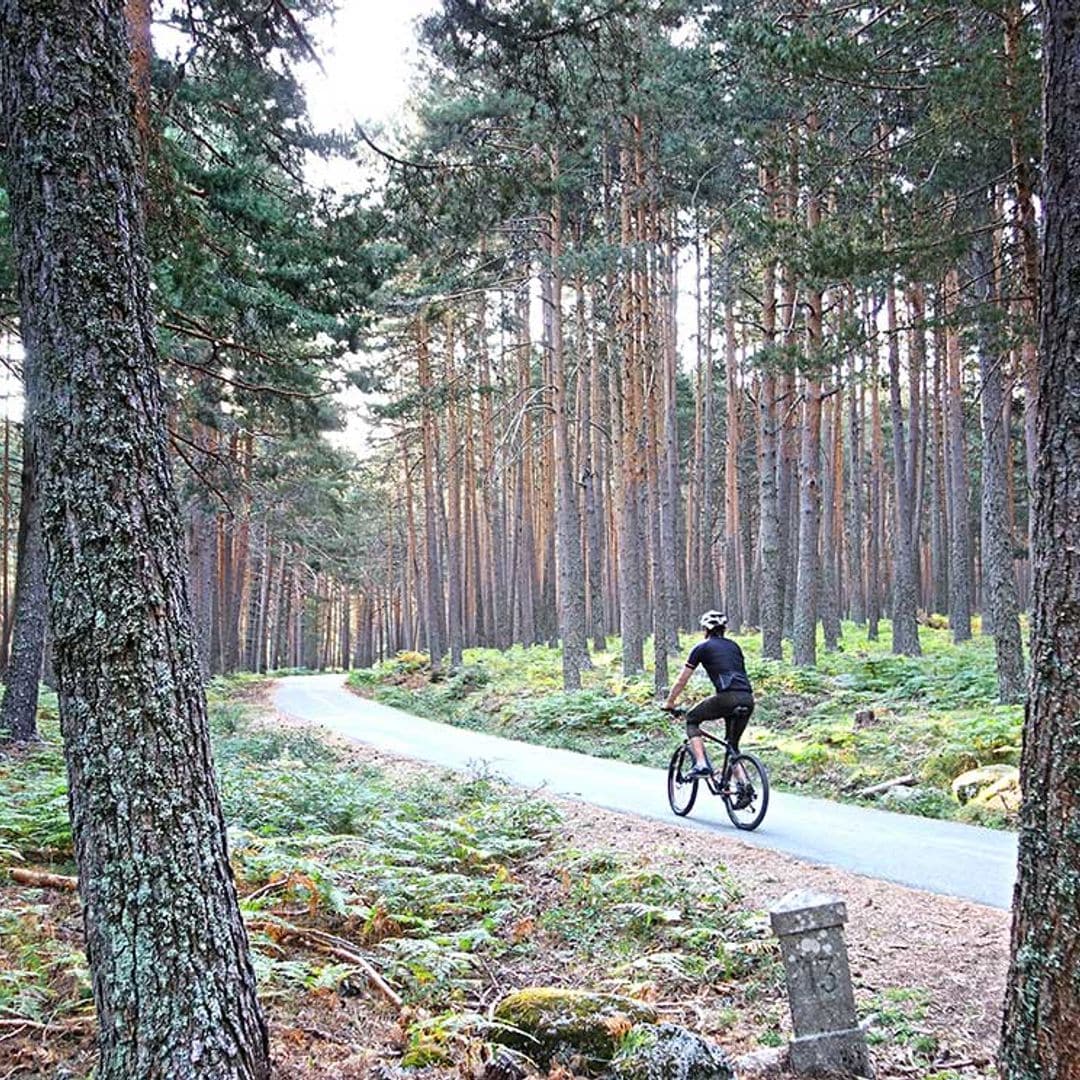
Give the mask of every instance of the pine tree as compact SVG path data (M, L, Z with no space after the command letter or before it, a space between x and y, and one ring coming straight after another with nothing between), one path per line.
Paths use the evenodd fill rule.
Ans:
M177 498L172 486L156 354L130 87L132 78L122 3L74 4L59 0L49 5L0 4L0 80L9 190L19 275L22 332L30 362L26 393L38 453L49 595L75 847L100 1035L98 1074L104 1078L268 1078L267 1040L225 846L225 831L210 759L206 709L187 594Z
M1073 823L1076 771L1080 762L1080 691L1074 660L1080 653L1080 569L1074 553L1080 548L1080 365L1075 346L1080 337L1080 308L1076 293L1080 276L1080 190L1074 166L1080 151L1080 110L1075 89L1080 85L1080 28L1071 3L1050 0L1045 7L1045 72L1043 189L1044 221L1038 403L1038 467L1035 479L1035 598L1032 631L1032 681L1025 724L1021 771L1024 795L1021 813L1018 884L1015 895L1012 946L1001 1054L1001 1071L1006 1080L1043 1080L1080 1074L1080 1032L1075 1019L1078 923L1074 884L1080 849Z

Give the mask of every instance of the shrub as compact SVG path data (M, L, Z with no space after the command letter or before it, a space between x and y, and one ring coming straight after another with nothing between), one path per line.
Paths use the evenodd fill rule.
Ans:
M491 675L483 665L473 664L464 667L454 674L445 686L445 692L451 699L460 699L488 685L491 681Z
M5 794L0 800L0 846L11 859L40 854L52 858L68 858L72 852L72 840L67 801L67 781L64 760L59 746L48 745L41 749L0 762L0 786Z

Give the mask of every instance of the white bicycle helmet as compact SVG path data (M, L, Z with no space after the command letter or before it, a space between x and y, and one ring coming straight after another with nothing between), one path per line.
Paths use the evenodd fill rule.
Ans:
M709 610L700 617L699 624L704 631L711 631L726 628L727 622L727 617L725 613L715 610Z

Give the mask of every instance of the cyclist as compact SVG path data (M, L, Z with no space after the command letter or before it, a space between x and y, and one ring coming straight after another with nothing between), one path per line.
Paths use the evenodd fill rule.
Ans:
M737 643L725 637L727 618L723 612L709 610L700 617L700 624L705 638L694 647L670 692L663 708L671 712L675 709L679 697L696 668L703 665L713 684L716 694L700 702L686 714L686 730L696 763L688 778L700 778L710 775L700 728L702 720L725 719L727 741L735 753L754 708L752 687L746 672L743 654Z

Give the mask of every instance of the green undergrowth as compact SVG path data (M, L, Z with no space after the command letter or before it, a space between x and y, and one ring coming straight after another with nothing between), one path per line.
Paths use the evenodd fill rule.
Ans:
M1018 764L1023 708L997 705L993 640L979 636L963 645L953 645L947 629L920 627L923 657L895 657L888 652L891 629L885 622L878 641L869 641L865 629L846 623L840 650L829 653L821 645L816 669L760 658L760 635L739 636L757 698L757 709L743 745L765 758L777 787L830 798L857 799L861 789L911 773L919 781L906 800L887 803L896 810L999 827L1012 825L1008 813L970 805L960 807L951 794L951 782L959 773L986 764ZM410 652L349 676L350 687L381 702L454 725L648 765L665 766L682 729L657 709L651 672L628 678L622 674L618 640L612 639L606 652L594 654L581 691L563 692L560 650L542 646L466 650L462 667L433 682L426 655ZM700 670L683 699L693 701L711 691ZM856 725L856 713L873 712L873 720ZM683 636L682 650L688 653L697 638ZM673 679L681 664L671 665Z
M215 682L211 692L211 728L231 851L263 998L273 1010L306 995L371 998L358 955L374 967L411 1008L403 1063L418 1065L456 1061L463 1045L488 1035L487 1006L500 989L553 982L659 998L705 995L717 1025L759 998L776 1005L782 975L763 918L746 908L734 881L720 865L696 866L683 874L663 873L644 858L574 850L565 843L557 810L528 792L508 788L490 777L412 771L389 773L352 760L305 731L262 726L250 701L258 682L249 678ZM0 762L0 1016L42 1023L89 1012L91 999L74 898L70 893L14 886L2 869L23 865L74 874L63 765L54 723L45 721L43 745ZM338 945L336 957L318 950L329 941Z

